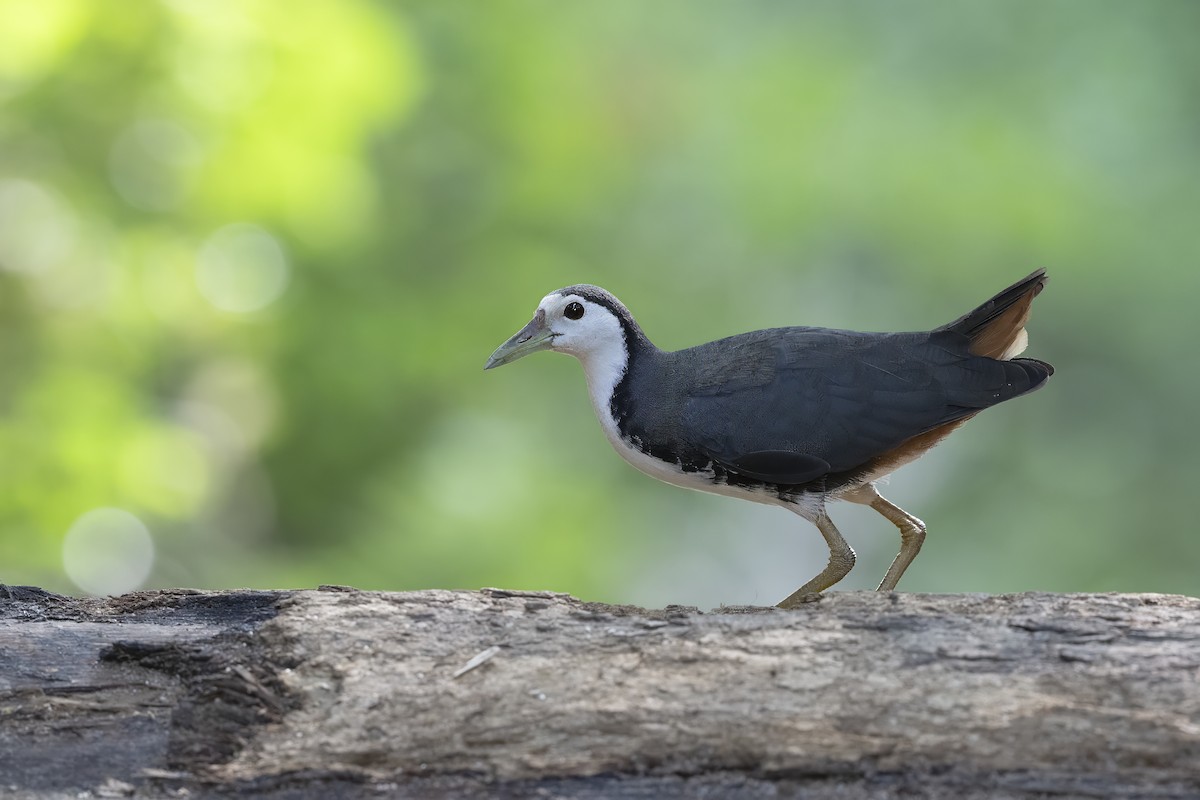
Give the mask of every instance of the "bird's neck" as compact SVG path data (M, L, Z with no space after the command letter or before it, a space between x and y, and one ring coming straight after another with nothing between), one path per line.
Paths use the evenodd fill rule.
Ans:
M619 426L623 413L614 408L614 396L621 394L620 387L643 361L653 357L658 350L631 321L622 325L622 337L611 339L605 346L593 349L579 358L583 366L594 411L607 437L614 446L621 442L622 436Z
M591 402L602 428L611 442L616 443L620 437L616 419L611 408L611 400L617 387L627 374L630 366L630 354L627 344L623 341L613 341L612 345L589 353L579 358L585 373Z

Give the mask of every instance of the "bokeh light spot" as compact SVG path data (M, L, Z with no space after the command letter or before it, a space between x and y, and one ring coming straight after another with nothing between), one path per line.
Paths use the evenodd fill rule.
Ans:
M64 569L71 580L82 590L93 595L121 594L139 588L148 578L154 563L154 546L150 532L136 516L124 510L115 508L98 508L85 513L73 523L63 542L62 551Z
M70 253L76 237L76 222L74 216L56 196L38 184L20 179L0 180L0 268L19 273L35 274L55 265Z
M201 294L217 309L233 313L250 313L260 310L275 301L284 292L290 277L290 270L283 249L273 236L257 226L241 223L222 228L209 237L200 250L196 266L196 283Z

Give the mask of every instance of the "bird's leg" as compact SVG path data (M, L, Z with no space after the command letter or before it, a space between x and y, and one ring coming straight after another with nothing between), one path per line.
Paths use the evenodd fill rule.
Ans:
M778 608L787 609L795 608L808 601L816 594L832 586L842 579L853 568L855 561L855 553L842 536L822 507L820 512L810 519L821 532L830 550L829 560L826 567L817 575L778 604Z
M901 577L919 552L926 536L926 527L924 522L882 497L871 483L842 495L842 499L861 504L868 505L899 528L901 539L901 548L878 587L878 591L893 591Z
M901 548L878 587L878 591L893 591L901 577L920 551L926 536L926 527L924 522L884 498L880 495L870 506L899 528L901 539Z

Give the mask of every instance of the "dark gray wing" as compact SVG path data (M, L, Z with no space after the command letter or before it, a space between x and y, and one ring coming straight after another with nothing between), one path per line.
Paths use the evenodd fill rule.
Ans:
M1028 360L1000 361L969 354L965 337L947 333L874 334L813 328L788 328L754 332L673 354L678 360L676 374L690 376L682 392L678 433L681 446L690 446L734 472L771 483L800 484L827 474L852 470L924 432L1035 388L1046 376Z
M705 454L727 468L744 476L772 483L785 484L803 484L817 479L830 472L831 468L829 463L818 457L795 451L777 450L763 450L730 457L711 452Z

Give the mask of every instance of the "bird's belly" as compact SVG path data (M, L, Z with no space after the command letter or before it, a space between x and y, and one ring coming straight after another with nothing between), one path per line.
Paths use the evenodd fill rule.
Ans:
M640 471L663 482L679 487L766 504L792 507L809 505L810 498L804 494L782 496L772 487L765 485L759 486L731 485L715 474L711 464L698 470L684 470L680 463L665 461L644 451L630 439L619 435L609 439L613 447L623 459ZM800 513L805 513L801 509L793 508Z

